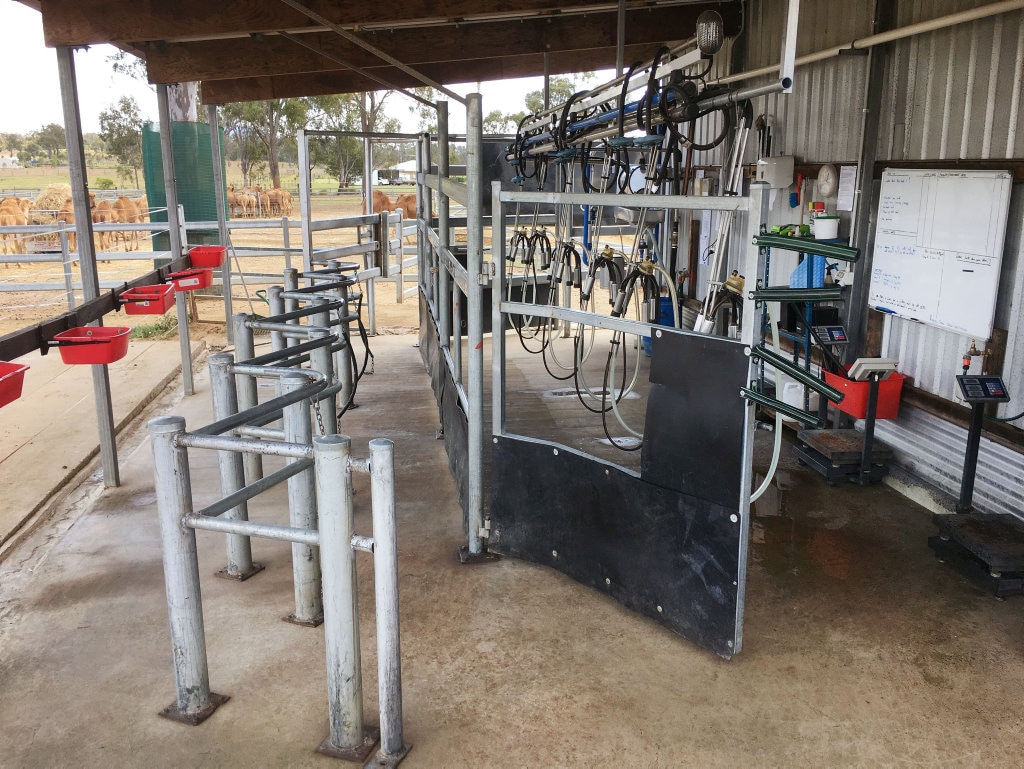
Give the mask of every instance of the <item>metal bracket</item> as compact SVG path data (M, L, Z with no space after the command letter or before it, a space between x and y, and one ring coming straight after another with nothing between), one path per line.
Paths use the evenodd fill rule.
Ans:
M380 729L374 726L364 725L364 734L362 744L349 748L340 748L333 745L330 741L330 735L325 739L315 751L334 758L361 763L366 761L380 737Z
M176 701L159 712L160 716L176 721L194 726L199 724L206 720L218 707L229 700L229 696L210 692L208 704L205 708L194 713L183 712L179 710Z

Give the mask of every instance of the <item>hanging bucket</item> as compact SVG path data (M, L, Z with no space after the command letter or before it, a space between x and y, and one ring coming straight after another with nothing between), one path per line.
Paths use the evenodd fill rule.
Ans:
M130 331L129 327L76 327L55 335L51 344L58 346L62 360L67 364L108 364L123 358L127 353Z
M174 303L175 288L173 284L154 284L129 289L123 292L118 297L118 301L124 306L126 314L147 314L151 315L164 314Z
M224 263L226 255L226 248L222 246L205 245L193 247L188 251L192 268L218 268Z
M19 398L22 393L24 374L30 366L0 361L0 407L5 405Z
M213 272L212 268L197 268L169 274L168 278L174 285L175 290L180 291L187 291L196 290L208 287L212 284L213 276Z

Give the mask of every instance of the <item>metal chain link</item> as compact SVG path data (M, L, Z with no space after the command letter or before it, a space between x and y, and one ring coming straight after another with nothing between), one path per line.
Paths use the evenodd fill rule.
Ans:
M322 414L321 411L319 401L313 400L312 402L315 415L320 436L326 436L326 432Z

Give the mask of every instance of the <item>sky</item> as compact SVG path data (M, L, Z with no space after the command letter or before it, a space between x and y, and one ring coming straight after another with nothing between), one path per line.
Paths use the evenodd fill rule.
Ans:
M64 124L55 50L44 46L41 17L39 13L13 0L0 0L0 46L6 62L15 63L20 76L5 78L3 92L5 108L0 111L0 133L29 133L51 123ZM112 46L98 45L74 53L83 133L99 132L99 113L117 103L122 94L134 97L144 116L155 122L158 117L155 89L146 83L114 72L108 59L117 51ZM522 110L526 93L542 88L543 78L537 77L481 84L483 115L495 110L508 113ZM418 119L409 108L419 103L397 93L389 96L385 110L401 122L403 131L412 132L419 130ZM458 103L449 102L450 132L461 133L465 131L465 111ZM477 90L477 84L451 86L452 91L463 95ZM595 83L607 78L599 77Z

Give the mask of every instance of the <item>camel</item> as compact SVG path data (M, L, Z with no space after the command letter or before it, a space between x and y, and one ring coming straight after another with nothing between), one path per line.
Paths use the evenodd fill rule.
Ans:
M23 226L27 224L27 218L25 210L18 198L10 197L0 201L0 227ZM0 252L7 254L15 254L20 252L22 238L15 233L3 233L0 237Z
M372 197L372 210L366 213L377 213L394 210L395 204L388 195L378 190L373 190ZM365 211L365 197L363 200Z
M119 221L118 215L114 208L108 200L101 200L95 206L92 211L92 220L94 224L108 224L115 223ZM115 233L109 230L100 230L95 232L97 244L97 250L101 252L110 250L114 239Z
M139 221L138 211L133 200L125 196L119 196L114 203L112 207L117 216L118 220L123 223L135 223ZM125 251L138 250L138 232L134 230L121 231L120 236L125 242Z
M74 228L75 222L75 218L73 206L73 201L71 197L67 197L58 212L56 216L57 221L62 222L69 227L67 235L69 251L74 252L77 250L77 235Z

